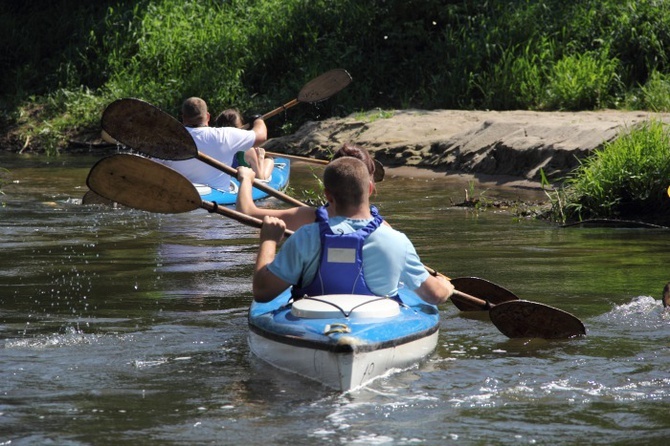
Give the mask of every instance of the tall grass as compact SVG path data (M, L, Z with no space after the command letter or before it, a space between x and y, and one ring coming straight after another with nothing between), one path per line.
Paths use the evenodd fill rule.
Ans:
M447 108L575 110L625 106L664 109L663 96L670 70L670 3L656 0L584 0L580 2L512 0L479 2L432 0L387 0L379 3L356 0L99 0L95 2L37 0L30 2L0 2L0 38L7 46L0 56L0 118L1 130L20 124L19 134L30 134L36 146L48 132L63 133L94 123L95 119L81 121L69 111L84 104L89 116L99 116L104 103L121 96L141 97L175 114L182 99L193 94L205 98L215 111L230 106L261 113L293 99L304 83L329 69L340 66L350 71L355 82L342 94L315 107L297 107L270 124L272 133L291 131L305 121L378 108Z
M555 63L550 70L546 93L546 109L558 109L575 111L579 110L600 108L609 104L608 100L617 80L618 60L609 58L606 50L598 52L590 52L579 54L566 55Z
M554 214L565 213L566 220L578 220L596 218L620 218L670 223L670 200L667 195L667 190L670 183L670 135L668 127L660 121L652 120L623 134L583 161L567 181L560 200L556 200L554 206L562 206L560 212L554 209Z
M641 102L638 107L646 109L656 112L670 112L670 76L654 70L646 83L640 89L640 96Z

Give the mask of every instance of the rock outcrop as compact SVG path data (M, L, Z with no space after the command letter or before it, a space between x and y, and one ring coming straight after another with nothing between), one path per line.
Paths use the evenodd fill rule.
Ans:
M411 166L431 169L437 171L456 171L465 173L515 177L533 181L539 180L541 168L550 179L559 179L578 166L580 160L614 139L623 131L627 131L645 121L655 119L670 123L670 115L636 111L632 112L610 110L586 112L478 111L442 110L429 111L413 110L403 110L391 112L372 112L351 115L347 117L307 123L293 135L272 139L264 145L269 150L293 154L326 158L344 142L351 141L367 149L387 167Z

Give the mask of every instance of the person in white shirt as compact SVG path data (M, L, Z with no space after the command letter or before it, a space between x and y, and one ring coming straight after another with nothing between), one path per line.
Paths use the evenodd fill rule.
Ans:
M269 157L265 157L265 150L261 147L256 146L246 151L239 151L235 154L232 167L237 168L241 166L252 168L258 180L265 181L270 180L274 166L274 160ZM214 123L214 127L229 127L244 128L244 123L241 113L237 109L231 108L225 110L219 114Z
M211 117L208 111L206 102L202 99L197 97L190 97L181 105L182 121L192 137L199 152L207 155L229 166L233 164L233 158L238 151L245 151L264 143L267 139L267 129L263 120L259 118L254 120L250 131L231 127L208 127ZM230 176L194 158L186 160L173 161L166 161L165 164L179 172L193 183L205 185L215 189L226 191L230 188Z

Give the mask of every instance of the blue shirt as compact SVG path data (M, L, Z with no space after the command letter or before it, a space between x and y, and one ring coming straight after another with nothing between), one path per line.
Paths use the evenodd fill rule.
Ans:
M382 225L367 238L363 246L363 269L366 281L371 291L380 296L395 296L402 285L412 290L418 288L429 276L410 240L402 233L386 225ZM304 284L311 283L318 269L321 250L319 227L316 222L299 228L293 235L286 240L273 261L268 267L269 271L284 281L296 286L302 275ZM333 232L350 233L368 224L372 219L349 219L339 216L328 219Z

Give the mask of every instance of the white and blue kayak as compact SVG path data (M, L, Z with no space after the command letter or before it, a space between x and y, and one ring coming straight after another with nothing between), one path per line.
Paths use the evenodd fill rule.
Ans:
M230 188L227 190L221 190L205 185L195 184L196 188L202 199L202 200L214 202L221 205L232 205L236 202L239 186L239 181L235 178L231 178ZM289 181L290 171L290 160L285 158L274 158L274 167L270 179L266 182L267 186L280 191L286 187ZM254 187L252 190L252 198L254 201L263 199L269 197L268 193Z
M401 289L400 295L401 303L394 299L372 296L343 294L308 297L292 301L289 288L267 304L253 301L248 314L250 349L255 355L276 367L311 379L340 391L348 391L367 384L377 377L415 365L433 352L437 345L439 324L439 312L437 307L426 303L411 291Z

